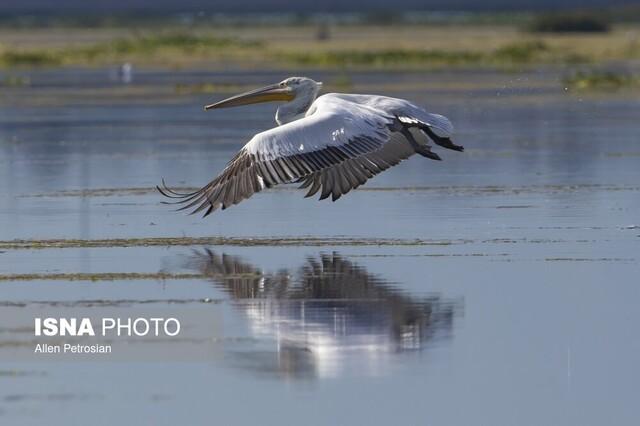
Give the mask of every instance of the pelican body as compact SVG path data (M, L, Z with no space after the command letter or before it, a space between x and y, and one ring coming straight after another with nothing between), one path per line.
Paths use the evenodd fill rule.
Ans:
M430 142L455 151L463 151L463 147L452 143L453 126L446 117L428 112L406 100L382 96L372 95L330 93L318 96L323 84L306 77L290 77L279 83L245 93L205 106L205 110L217 109L270 101L285 101L277 110L275 118L278 126L255 135L232 159L219 176L197 191L189 193L179 193L168 188L164 183L158 190L167 197L174 199L173 204L181 205L180 210L192 209L192 214L203 211L206 216L218 209L225 209L266 188L281 184L301 183L301 188L309 188L306 196L310 197L320 191L320 200L330 197L334 201L363 184L369 179L416 153L432 160L442 160L431 148Z

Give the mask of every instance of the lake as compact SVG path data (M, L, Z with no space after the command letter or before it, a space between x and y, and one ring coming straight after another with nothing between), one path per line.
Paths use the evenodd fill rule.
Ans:
M34 309L51 309L60 314L115 308L132 316L150 307L215 313L214 356L196 361L173 359L60 362L12 359L6 354L36 342L25 327L3 327L0 336L1 375L0 422L8 424L68 424L82 418L91 423L196 424L485 424L502 425L579 424L637 424L640 346L636 326L640 321L640 144L640 104L632 94L573 93L559 83L560 70L551 69L512 73L487 71L375 72L349 74L310 70L304 74L340 90L402 97L449 117L457 128L454 141L466 147L464 154L435 148L444 161L437 162L414 156L334 203L307 198L293 186L275 188L204 219L172 210L154 188L162 179L178 189L205 185L252 135L274 125L274 104L206 112L201 107L233 92L276 82L287 76L279 71L137 71L128 85L106 68L28 71L28 86L3 88L0 102L0 272L3 318ZM199 351L205 338L167 344L167 350ZM199 93L207 82L215 82L224 94Z

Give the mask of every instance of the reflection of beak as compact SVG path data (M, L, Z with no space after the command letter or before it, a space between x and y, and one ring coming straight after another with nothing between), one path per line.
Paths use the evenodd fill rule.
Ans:
M294 99L294 96L290 88L282 87L277 84L275 84L237 95L215 103L205 106L205 110L220 108L232 107L257 103L272 101L290 101Z

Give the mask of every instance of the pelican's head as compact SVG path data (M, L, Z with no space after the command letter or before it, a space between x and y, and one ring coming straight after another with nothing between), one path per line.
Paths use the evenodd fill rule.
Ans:
M290 77L278 83L271 85L234 96L212 104L205 106L205 110L232 107L257 103L273 101L295 101L308 108L316 97L323 84L306 77Z

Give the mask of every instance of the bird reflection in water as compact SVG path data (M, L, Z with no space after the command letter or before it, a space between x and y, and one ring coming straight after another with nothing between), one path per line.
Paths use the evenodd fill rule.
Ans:
M208 250L193 255L190 265L211 278L215 285L231 296L235 304L248 318L251 334L259 343L249 351L232 352L230 359L233 363L256 372L288 377L327 377L358 369L367 374L377 375L400 353L419 351L451 336L454 319L463 309L459 300L444 300L438 295L421 298L412 297L379 277L336 253L320 255L316 258L307 258L306 262L296 270L282 270L271 275L235 256L215 253Z

